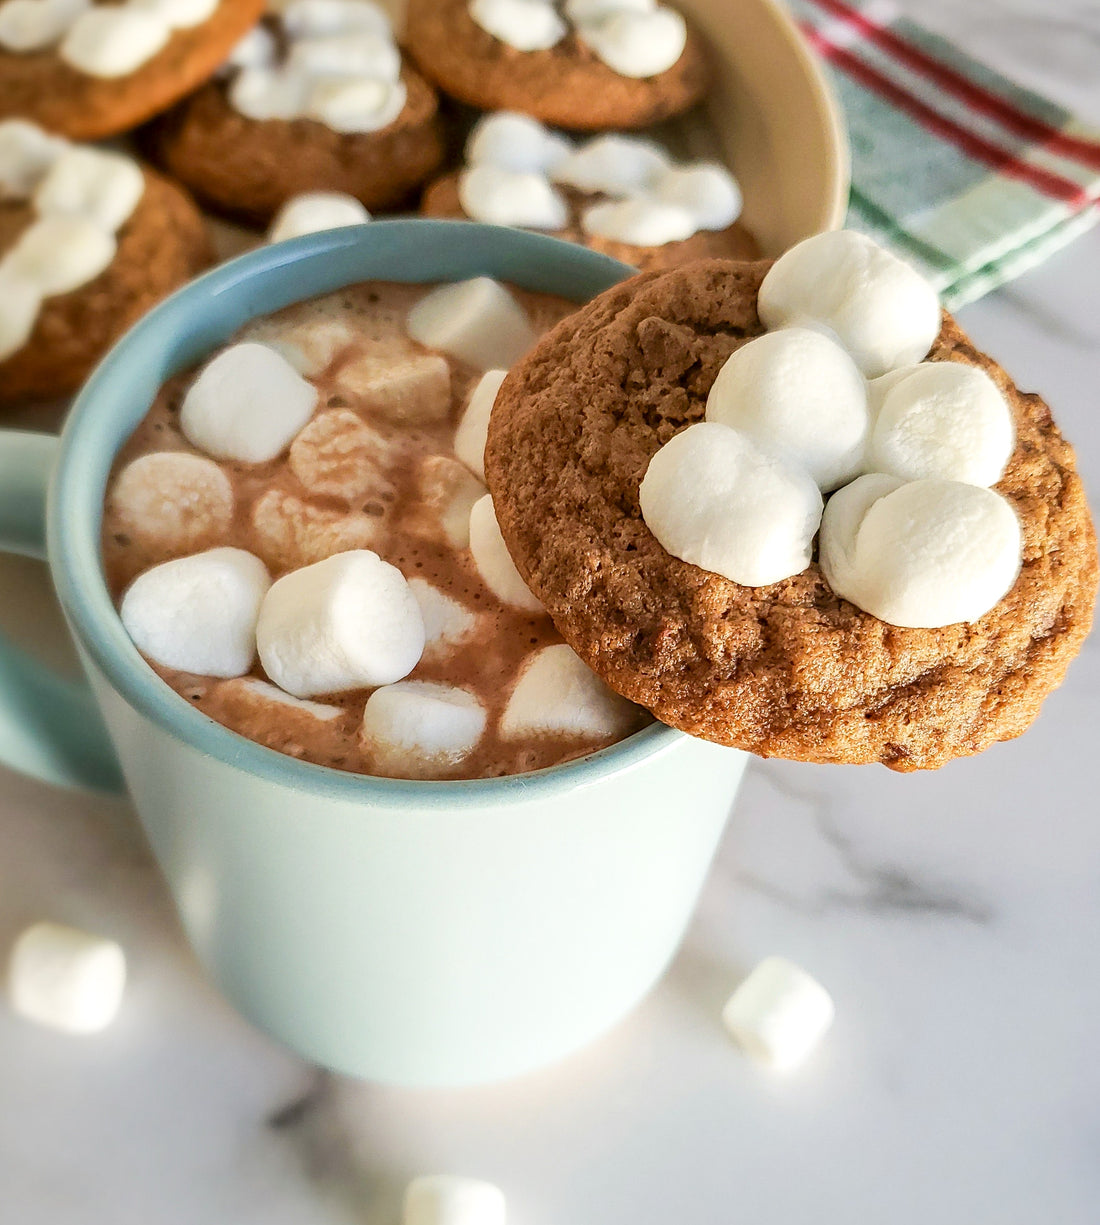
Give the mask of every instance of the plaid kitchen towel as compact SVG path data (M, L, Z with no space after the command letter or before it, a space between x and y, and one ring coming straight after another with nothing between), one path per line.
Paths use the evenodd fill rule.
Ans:
M1100 132L1088 129L1056 104L1020 87L966 55L958 47L900 16L888 0L787 0L810 43L831 66L849 130L852 153L852 187L848 223L898 251L923 270L950 309L970 302L1032 267L1100 219Z

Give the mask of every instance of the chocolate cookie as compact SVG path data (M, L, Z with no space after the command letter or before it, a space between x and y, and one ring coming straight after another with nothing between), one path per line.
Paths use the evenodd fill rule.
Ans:
M125 76L98 77L79 70L62 59L55 47L29 52L17 52L0 48L0 119L15 117L32 120L45 128L79 140L98 139L130 130L167 108L206 81L220 67L235 44L254 26L264 12L265 0L223 0L209 18L196 26L174 30L165 47Z
M703 261L662 273L646 273L607 292L551 331L507 377L493 409L485 472L513 560L570 645L615 689L688 733L769 756L820 762L883 763L899 771L933 768L1023 733L1063 675L1091 625L1097 582L1096 539L1073 456L1040 397L1019 391L1000 366L975 349L949 315L926 360L964 362L988 372L1015 414L1017 444L997 491L1011 502L1022 524L1023 570L1008 595L978 622L935 629L902 629L881 622L832 593L816 562L791 579L765 587L747 588L669 556L642 521L637 490L652 455L676 433L703 418L708 392L726 358L746 340L762 333L755 300L768 264Z
M144 195L117 236L117 252L109 267L93 280L71 292L45 298L28 341L0 364L0 405L31 399L53 397L75 391L112 344L158 301L200 271L212 258L201 214L184 191L160 175L146 169ZM0 204L0 256L8 249L33 220L33 211L28 203Z
M405 65L400 76L407 90L407 104L394 121L376 132L340 133L311 118L253 120L232 108L223 80L209 83L150 128L146 145L151 155L211 207L253 223L266 224L288 198L307 191L341 191L358 198L369 210L398 206L442 161L444 150L435 92L416 71Z
M567 195L572 213L569 225L564 229L552 232L552 236L583 245L645 271L670 268L690 261L704 258L753 259L759 255L759 249L751 233L739 221L720 231L699 231L687 239L656 246L645 247L585 234L580 224L579 215L584 206L598 197L570 191ZM459 199L458 185L459 171L439 177L429 185L423 196L420 211L427 216L458 219L468 219Z
M597 131L610 128L641 128L685 111L700 100L706 91L709 76L705 50L696 32L689 30L683 53L671 67L651 77L625 77L600 60L573 29L555 45L544 50L520 51L488 33L472 19L468 0L408 0L406 35L407 48L426 76L442 90L465 103L483 110L517 110L550 124L577 131Z

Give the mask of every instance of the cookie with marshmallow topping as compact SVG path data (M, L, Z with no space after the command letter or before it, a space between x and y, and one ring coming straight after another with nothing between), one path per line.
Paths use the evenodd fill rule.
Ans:
M566 641L612 688L684 731L761 754L820 762L883 763L899 771L933 768L1024 732L1065 671L1090 627L1097 586L1096 540L1074 458L1041 398L1022 392L889 257L845 236L811 242L829 274L804 276L798 247L775 264L704 261L638 277L605 293L549 333L503 381L490 419L485 468L502 536L521 578L547 609ZM851 249L871 273L860 292L843 257ZM813 499L818 490L826 506L816 544ZM754 488L770 491L746 509L736 502ZM720 450L731 452L715 475L706 470ZM794 429L798 399L805 404L804 429ZM700 431L717 431L723 448L711 446Z
M657 0L571 0L560 6L550 0L410 0L407 9L406 39L409 50L425 75L447 94L481 110L517 109L561 128L580 131L641 128L684 112L704 96L709 77L705 48L678 10Z
M167 108L210 79L232 48L262 16L265 0L125 0L111 5L90 0L8 0L0 6L0 118L21 117L77 140L97 139L128 131Z
M444 154L435 89L403 58L384 10L372 0L284 0L233 50L223 73L159 120L148 132L151 155L214 209L266 226L287 202L302 193L345 193L372 210L396 207L438 167Z
M667 267L703 257L754 258L760 253L751 234L740 222L741 192L728 168L716 162L677 163L665 148L649 139L612 133L575 141L520 112L498 111L480 118L466 141L464 166L435 180L424 192L420 211L429 216L462 218L535 230L581 244L644 270Z
M183 190L124 154L68 142L24 120L0 120L0 404L59 396L76 389L114 340L161 298L198 272L209 261L210 253L201 215Z

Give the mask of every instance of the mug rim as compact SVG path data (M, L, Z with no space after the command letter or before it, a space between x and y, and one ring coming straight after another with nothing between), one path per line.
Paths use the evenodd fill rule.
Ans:
M384 807L481 808L522 798L539 799L609 778L675 746L686 734L656 721L623 740L585 756L524 774L467 780L405 780L343 771L294 758L243 736L197 710L157 675L131 642L108 591L103 568L100 535L107 478L121 447L147 412L164 379L202 359L246 322L320 295L310 284L332 282L331 291L367 280L403 280L391 275L333 275L334 264L389 257L402 247L425 267L441 267L481 248L493 263L532 269L526 288L577 299L560 289L539 286L606 282L604 289L636 273L635 269L589 249L539 234L470 222L411 218L377 221L262 246L219 265L171 294L116 341L77 396L63 429L47 502L47 551L54 584L74 636L100 672L131 707L183 743L228 765L291 789ZM238 321L229 327L203 324L202 306L227 308ZM435 283L457 278L439 272L407 278L404 283ZM153 393L138 396L140 412L131 407L135 381ZM105 449L106 423L113 423L115 436ZM273 305L270 297L276 285L284 287ZM144 364L149 354L159 355L159 363ZM469 271L466 276L497 274Z

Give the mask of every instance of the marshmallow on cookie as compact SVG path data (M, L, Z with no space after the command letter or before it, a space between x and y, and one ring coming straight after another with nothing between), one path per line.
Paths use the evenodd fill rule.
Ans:
M1009 405L992 379L980 369L948 361L925 361L940 329L940 309L934 291L912 268L861 234L846 231L818 235L799 244L777 261L760 284L758 312L769 331L737 348L720 369L709 394L705 422L687 427L654 454L638 491L646 525L670 554L746 586L761 586L793 577L808 566L819 527L819 563L834 592L881 620L897 626L931 628L978 620L1006 595L1020 571L1022 544L1019 522L1011 505L991 487L1002 477L1016 441Z

